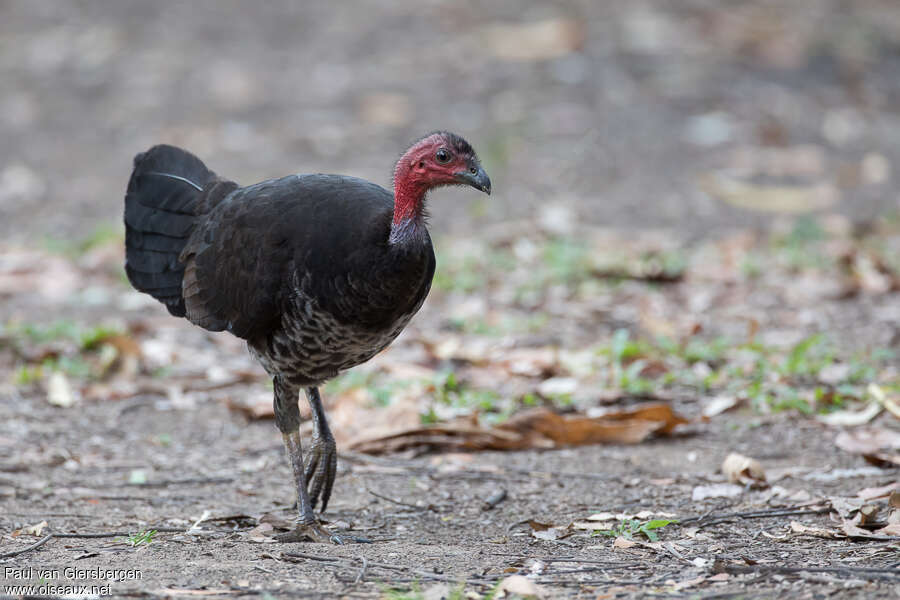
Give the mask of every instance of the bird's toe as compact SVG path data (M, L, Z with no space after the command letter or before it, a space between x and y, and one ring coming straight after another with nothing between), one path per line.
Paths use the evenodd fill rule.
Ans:
M336 475L337 454L336 445L333 438L324 438L315 440L308 454L308 461L305 467L305 473L311 504L315 507L320 498L322 502L321 510L324 511L328 502Z
M306 542L331 543L341 545L347 541L342 537L332 532L317 522L310 523L298 523L295 528L287 532L274 536L275 540L283 543Z

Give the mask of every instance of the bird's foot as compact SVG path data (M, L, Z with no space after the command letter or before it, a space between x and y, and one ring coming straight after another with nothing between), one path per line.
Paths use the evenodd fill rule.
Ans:
M287 532L274 536L275 540L282 543L301 542L308 542L329 543L341 545L350 540L345 540L344 538L333 533L316 521L308 523L298 523L294 529Z
M305 478L308 483L308 492L311 503L314 508L321 498L321 509L324 513L328 503L336 476L337 453L335 440L329 430L321 433L317 431L314 435L307 453L307 462L304 470Z

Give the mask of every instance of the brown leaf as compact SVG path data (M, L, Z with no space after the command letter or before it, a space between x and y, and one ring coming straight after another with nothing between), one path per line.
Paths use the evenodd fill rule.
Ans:
M841 526L843 533L850 537L864 538L871 537L872 534L868 531L859 527L857 523L852 520L844 519L843 518Z
M873 532L874 535L896 536L900 536L900 511L895 508L888 518L888 524L884 527Z
M844 535L833 530L817 527L807 526L793 520L790 524L792 532L803 535L809 535L829 539L834 539L844 537Z
M544 523L533 520L529 520L528 524L532 529L534 531L544 531L554 527L554 524Z
M531 448L550 448L559 446L604 443L639 443L653 433L669 433L676 425L688 422L674 413L667 404L649 403L630 410L606 414L601 417L587 417L580 415L559 415L546 408L536 408L521 413L496 427L487 428L470 419L461 419L441 424L403 429L384 435L362 438L349 443L350 448L357 451L376 454L418 448L425 450L458 451L489 450L509 450Z
M688 423L688 420L676 414L673 410L670 405L662 402L648 402L623 411L610 411L602 413L596 416L606 419L629 421L627 420L645 420L649 421L662 422L663 426L660 430L661 433L669 433L678 425Z
M614 548L625 549L629 549L640 544L637 542L620 536L615 539L613 546Z
M545 409L536 409L515 416L497 428L507 431L516 431L524 434L531 432L558 445L582 445L600 443L620 443L633 444L641 442L654 432L661 431L667 424L665 420L647 420L643 418L620 418L625 413L618 413L598 418L592 418L580 416L562 416Z
M863 501L867 501L888 496L893 498L894 494L900 494L897 490L900 489L900 481L895 481L895 482L882 486L861 489L856 495Z
M880 510L880 506L873 504L868 504L861 507L859 510L858 518L856 522L857 525L863 528L872 529L877 522L878 524L878 517Z
M270 536L273 531L273 527L270 523L261 522L260 524L245 534L247 540L254 543L273 543L277 541Z
M900 523L895 523L887 525L883 528L874 531L873 534L881 536L889 536L900 537Z
M900 432L876 427L867 427L841 432L836 438L835 442L837 446L849 452L860 454L868 461L879 466L900 465L900 452L892 452L900 449Z

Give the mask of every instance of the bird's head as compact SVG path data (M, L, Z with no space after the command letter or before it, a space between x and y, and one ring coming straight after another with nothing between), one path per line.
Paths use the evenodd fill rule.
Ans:
M460 136L449 132L439 131L427 135L416 142L405 152L396 165L394 176L395 191L402 188L422 194L431 188L449 185L468 185L488 194L491 194L491 181L470 144Z

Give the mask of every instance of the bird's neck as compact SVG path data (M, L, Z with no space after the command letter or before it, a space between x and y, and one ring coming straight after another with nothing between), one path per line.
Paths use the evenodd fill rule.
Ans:
M395 173L394 182L394 209L389 242L393 244L404 244L423 240L425 232L425 215L424 204L428 188L421 183Z

